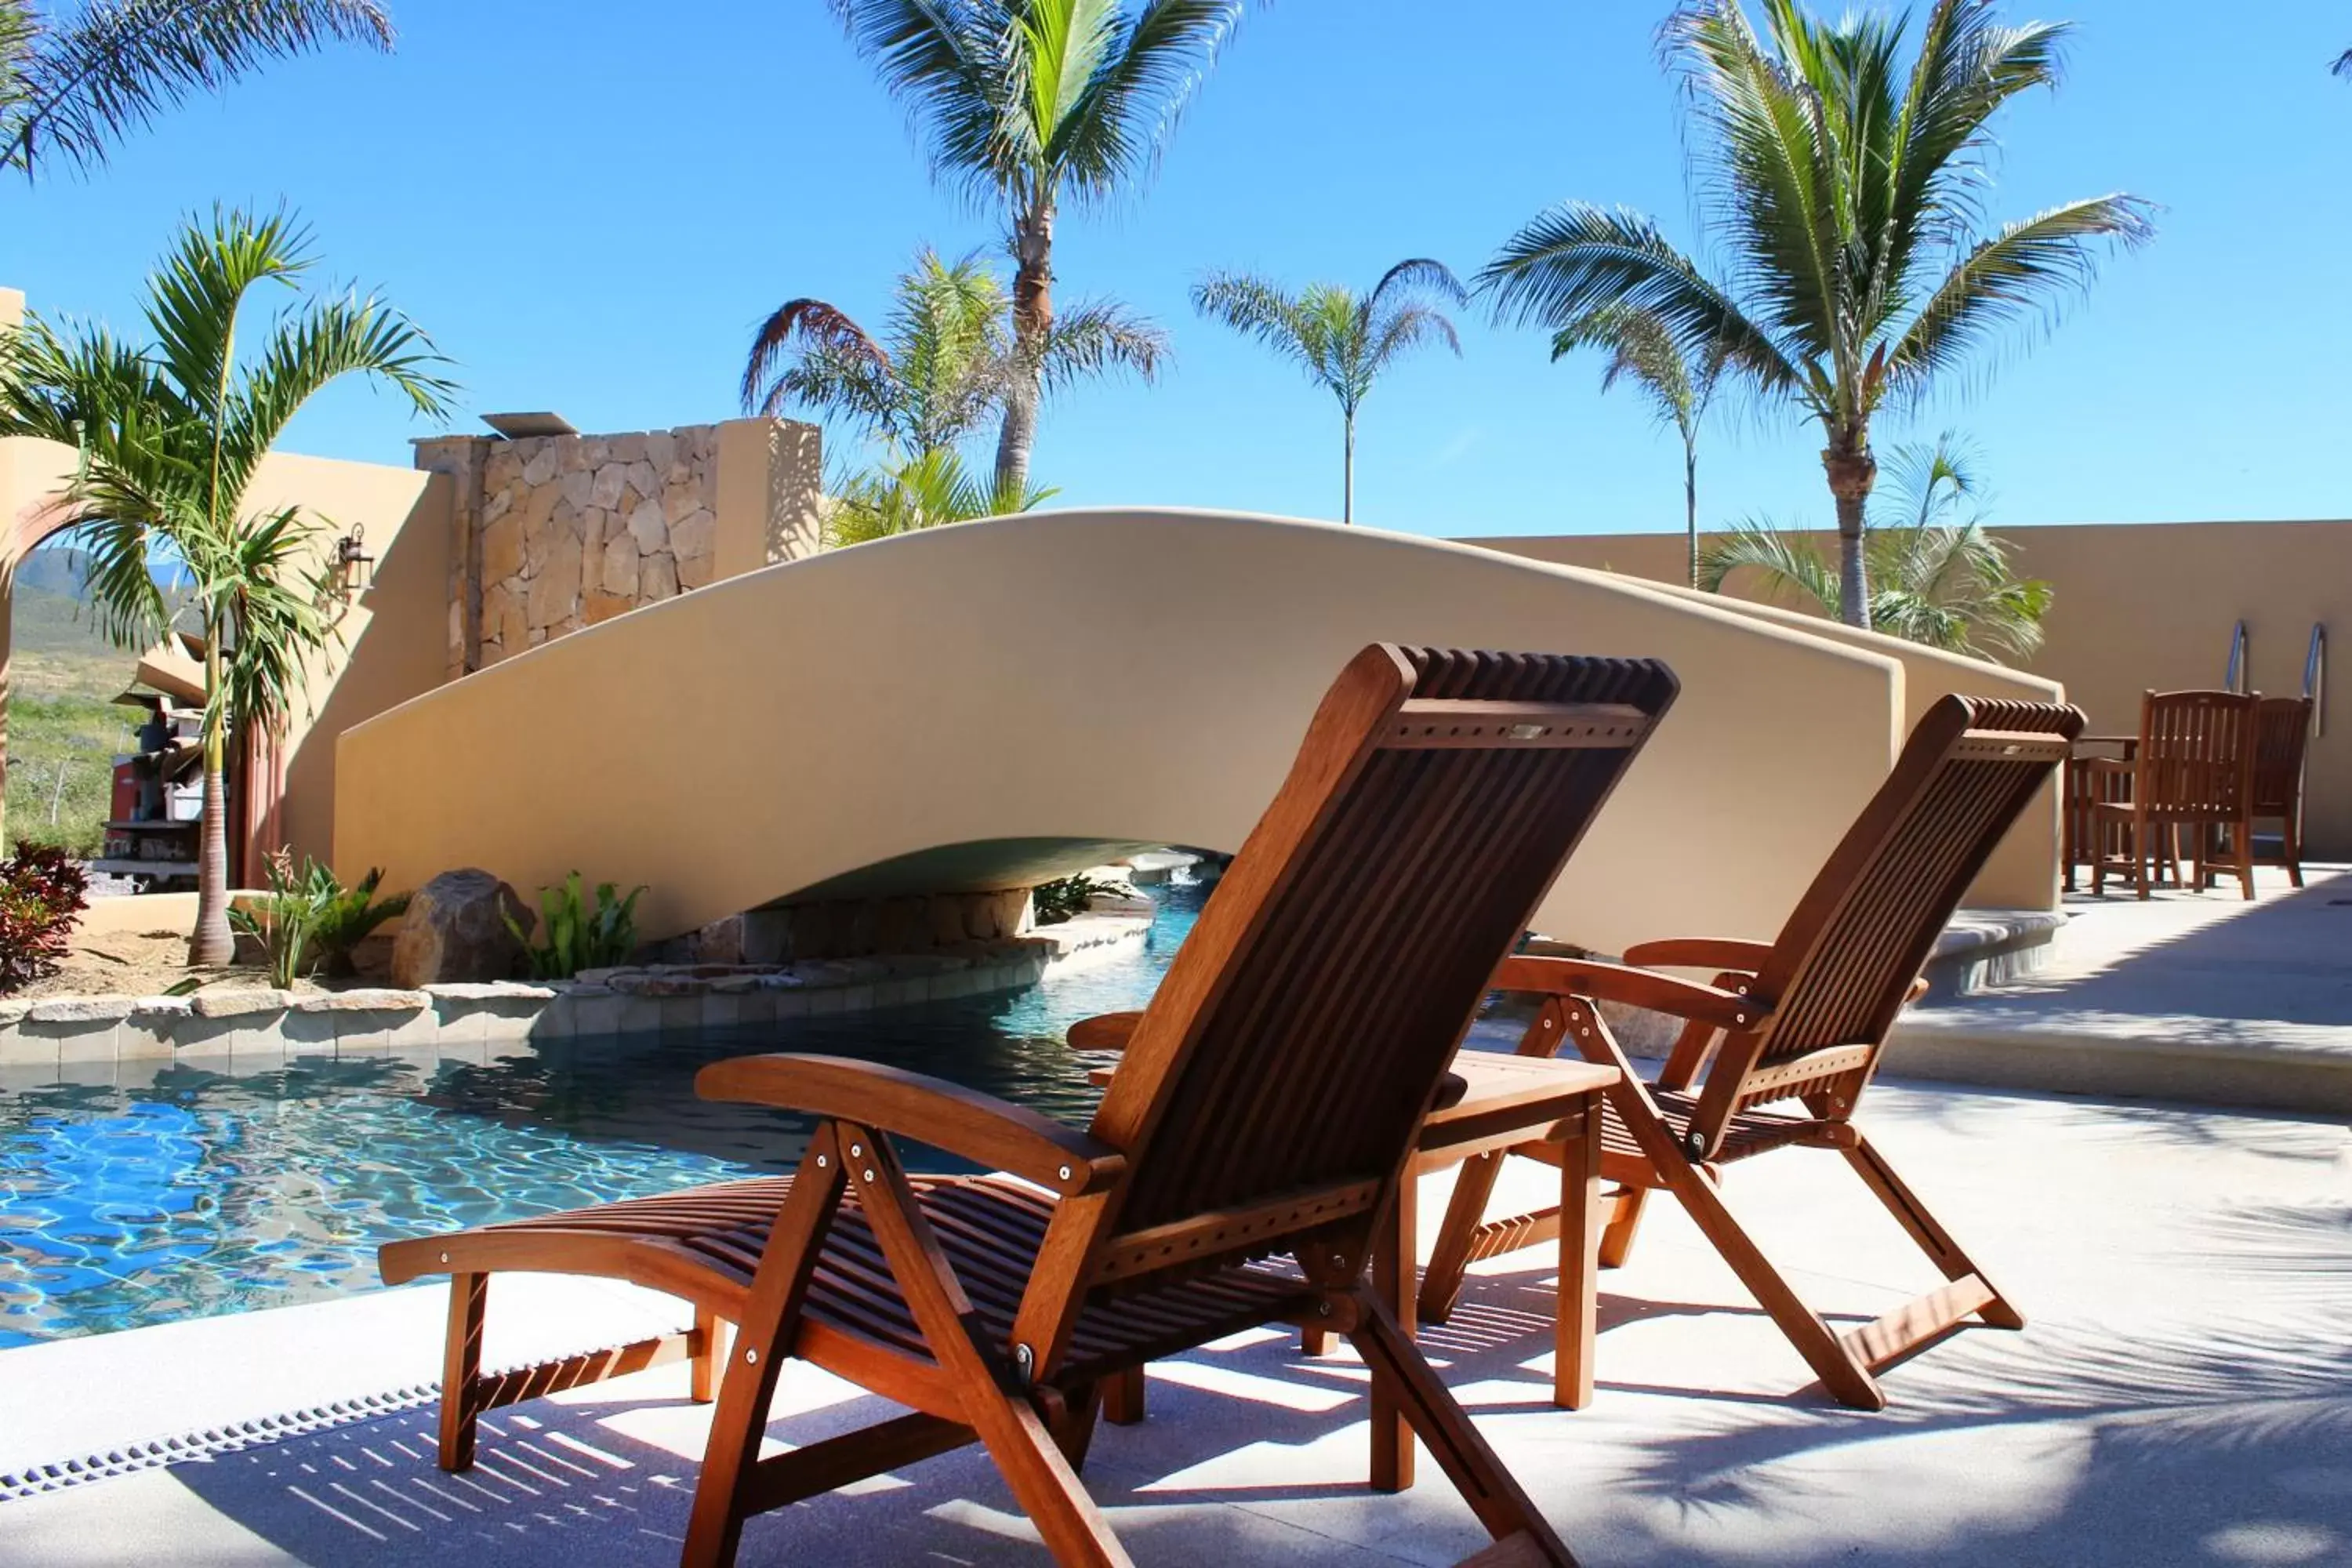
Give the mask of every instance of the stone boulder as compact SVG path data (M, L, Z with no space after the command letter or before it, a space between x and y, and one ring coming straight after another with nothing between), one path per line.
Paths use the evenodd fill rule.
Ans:
M392 956L393 984L404 989L455 983L487 983L510 978L521 965L523 947L500 914L509 914L526 935L535 929L536 916L509 885L485 870L468 868L439 874L415 892L401 922Z

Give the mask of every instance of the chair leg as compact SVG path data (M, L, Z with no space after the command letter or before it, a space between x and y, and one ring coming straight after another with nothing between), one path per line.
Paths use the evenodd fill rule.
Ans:
M1505 1154L1498 1152L1474 1156L1462 1163L1419 1293L1417 1310L1421 1321L1445 1322L1458 1302L1477 1228L1484 1218L1486 1205L1498 1178Z
M1949 1281L1973 1279L1991 1293L1991 1300L1977 1310L1984 1321L1992 1326L2018 1331L2026 1325L2023 1317L1894 1171L1880 1151L1857 1131L1856 1146L1842 1152L1864 1181Z
M488 1280L487 1274L468 1273L454 1275L451 1280L438 1436L438 1466L445 1471L455 1473L471 1469L475 1460L479 1406L478 1391Z
M954 1381L961 1418L984 1443L1013 1494L1057 1562L1068 1568L1124 1568L1131 1563L1034 1402L1017 1389L1018 1380L999 1352L974 1337L971 1327L979 1319L922 1212L894 1151L887 1141L845 1124L842 1132L867 1146L851 1164L861 1205L908 1308L937 1363Z
M726 1337L725 1325L712 1312L698 1307L694 1311L693 1342L699 1347L690 1355L689 1398L693 1403L709 1404L716 1399L720 1363L725 1353L722 1343Z
M1609 1195L1613 1209L1602 1233L1598 1259L1600 1268L1612 1268L1622 1267L1633 1247L1649 1195L1649 1188L1624 1185Z
M1831 1328L1795 1294L1733 1216L1712 1184L1693 1165L1680 1160L1663 1173L1685 1211L1838 1401L1853 1408L1878 1410L1886 1405L1885 1394L1869 1371Z
M1130 1426L1141 1423L1147 1415L1145 1369L1140 1364L1108 1375L1102 1383L1102 1417L1114 1426Z
M1525 1537L1526 1548L1514 1561L1573 1566L1574 1559L1428 1363L1420 1350L1371 1289L1358 1288L1359 1323L1349 1335L1373 1375L1376 1386L1386 1385L1401 1412L1487 1531L1497 1541Z

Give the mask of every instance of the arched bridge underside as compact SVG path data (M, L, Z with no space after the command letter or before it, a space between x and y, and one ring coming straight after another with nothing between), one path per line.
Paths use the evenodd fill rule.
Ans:
M640 931L656 938L797 895L873 896L1005 886L1081 867L1137 843L1236 849L1277 784L1319 695L1350 654L1373 640L1665 658L1683 679L1683 696L1540 913L1542 931L1605 952L1667 934L1762 935L1774 929L1888 763L1910 714L1947 689L2046 693L2048 686L1962 660L1913 667L1873 639L1835 638L1622 579L1414 537L1223 513L1109 510L1030 514L898 537L746 574L562 638L394 709L341 737L334 858L345 873L382 865L396 888L463 865L488 868L526 891L578 869L591 879L646 884ZM1975 902L2047 906L2053 883L2050 823L2036 821L1980 883Z

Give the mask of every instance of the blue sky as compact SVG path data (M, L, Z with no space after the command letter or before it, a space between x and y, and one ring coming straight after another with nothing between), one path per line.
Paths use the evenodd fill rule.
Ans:
M873 321L914 248L994 248L994 221L932 185L905 125L817 0L701 0L655 9L612 0L391 0L403 41L393 58L345 54L289 64L168 117L94 180L8 187L0 275L40 309L131 320L142 277L180 213L221 200L295 205L317 229L327 271L385 289L457 360L466 411L553 407L588 429L629 429L726 418L751 327L779 300L810 293ZM1140 197L1063 220L1056 261L1065 296L1114 294L1171 326L1178 363L1160 386L1090 389L1048 411L1035 465L1062 504L1158 503L1337 515L1339 423L1330 398L1259 349L1191 314L1185 289L1206 268L1234 266L1367 286L1401 257L1433 254L1466 275L1541 206L1570 196L1646 207L1691 239L1674 98L1652 43L1666 0L1489 0L1439 9L1398 0L1281 0L1244 25ZM2352 357L2352 87L2326 68L2352 41L2352 10L2338 0L2263 0L2220 14L2205 0L2020 0L2009 16L2063 16L2079 24L2067 86L2008 118L1996 212L2013 216L2058 200L2125 189L2162 204L2157 243L2115 261L2090 300L1908 423L1912 436L1957 426L1979 446L2001 523L2336 516L2352 513L2344 378ZM1678 452L1631 395L1600 395L1592 360L1550 364L1541 338L1465 321L1463 360L1434 354L1403 365L1373 391L1361 419L1359 521L1444 535L1671 530L1681 524ZM1717 421L1703 454L1703 518L1826 519L1815 437L1784 413ZM289 446L399 464L418 427L387 400L343 388L302 416Z

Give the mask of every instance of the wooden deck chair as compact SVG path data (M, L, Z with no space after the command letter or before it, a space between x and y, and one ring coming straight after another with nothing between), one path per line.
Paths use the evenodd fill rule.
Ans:
M442 1466L466 1468L484 1410L680 1355L693 1357L697 1395L718 1400L683 1557L690 1565L731 1562L746 1517L979 1441L1058 1561L1076 1565L1129 1561L1077 1478L1107 1377L1256 1324L1316 1322L1345 1334L1499 1544L1478 1563L1570 1563L1567 1552L1366 1280L1367 1247L1491 975L1675 693L1673 675L1656 662L1373 647L1351 661L1318 710L1286 782L1200 917L1129 1043L1125 1065L1086 1131L950 1084L860 1061L789 1054L740 1058L702 1070L702 1095L799 1110L820 1119L796 1172L385 1246L380 1262L386 1281L453 1276L440 1432ZM503 1268L613 1276L691 1300L692 1331L616 1352L486 1376L479 1350L488 1275ZM762 1460L756 1457L781 1362L794 1355L909 1408L910 1415ZM893 1144L913 1139L1005 1174L909 1176Z
M2305 886L2301 862L2303 807L2306 756L2315 700L2307 696L2294 698L2258 698L2255 702L2250 804L2245 822L2209 851L2203 865L2201 888L2212 887L2217 872L2231 871L2251 879L2253 864L2278 865L2287 871L2293 888ZM2281 824L2280 848L2275 857L2261 852L2251 830L2254 822L2273 819Z
M1976 1313L1993 1325L2021 1328L2022 1320L1852 1121L1898 1013L1919 991L1918 974L1972 878L2069 749L2084 721L2073 707L1946 697L1924 715L1886 781L1818 875L1775 942L1662 941L1633 947L1622 965L1550 958L1516 957L1499 969L1496 987L1546 997L1519 1049L1549 1056L1567 1045L1624 1071L1624 1083L1608 1091L1601 1175L1619 1185L1600 1248L1603 1268L1622 1263L1650 1193L1669 1190L1839 1400L1856 1408L1883 1408L1885 1398L1873 1373ZM1726 1206L1717 1188L1723 1166L1790 1145L1838 1150L1949 1281L1870 1324L1839 1335L1797 1297ZM1421 1315L1440 1321L1453 1310L1467 1264L1556 1237L1558 1213L1485 1218L1502 1155L1465 1163L1423 1282ZM1593 1003L1600 998L1656 1010L1685 1019L1685 1027L1654 1085L1636 1077ZM1720 970L1710 986L1641 965ZM1553 1148L1535 1143L1510 1152L1558 1159ZM1756 1108L1795 1100L1787 1112Z
M2200 891L2210 884L2205 871L2222 832L2236 845L2251 841L2256 752L2255 724L2261 696L2223 689L2145 693L2139 740L2130 762L2090 759L2081 764L2095 775L2128 782L2123 798L2099 801L2090 806L2093 823L2116 831L2099 834L2092 891L2103 895L2110 870L2129 868L2139 899L2148 899L2157 862L2176 857L2179 834L2185 828L2191 834L2193 880L2175 880ZM2255 898L2251 858L2242 854L2229 867L2239 874L2244 900ZM2120 866L2105 852L2111 837L2129 850L2127 867Z

